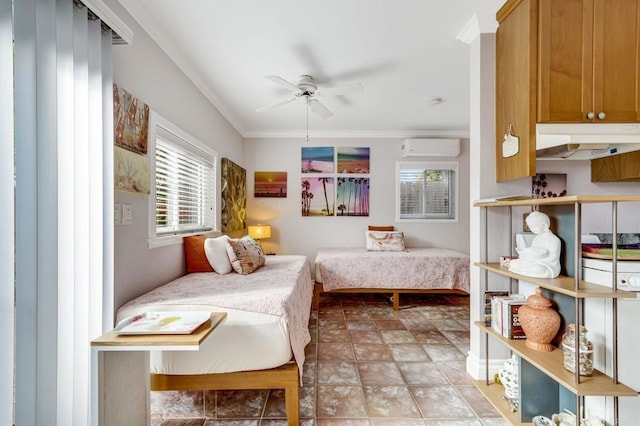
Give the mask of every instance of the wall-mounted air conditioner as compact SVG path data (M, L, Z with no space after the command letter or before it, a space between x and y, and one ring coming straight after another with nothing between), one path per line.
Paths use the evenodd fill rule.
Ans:
M460 153L460 139L446 138L409 138L402 141L402 156L405 157L421 156L430 157L457 157Z

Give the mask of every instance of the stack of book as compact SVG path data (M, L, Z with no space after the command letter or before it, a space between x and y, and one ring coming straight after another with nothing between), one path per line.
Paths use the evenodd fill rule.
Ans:
M519 308L526 303L525 295L519 294L510 294L506 291L489 291L484 293L485 299L485 325L492 328L496 332L506 338L513 339L522 339L526 338L524 331L521 326L518 315Z

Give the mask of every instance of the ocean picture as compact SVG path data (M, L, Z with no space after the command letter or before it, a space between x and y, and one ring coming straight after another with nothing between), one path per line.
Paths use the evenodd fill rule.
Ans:
M337 177L337 195L336 199L337 203L337 216L369 216L369 178L351 177Z
M330 173L334 172L334 147L301 147L301 173Z
M264 197L285 198L287 195L287 172L273 171L256 171L254 174L254 197Z
M301 216L333 216L335 203L334 200L334 177L310 177L301 179Z
M338 147L337 157L338 173L349 173L366 174L370 173L370 147Z

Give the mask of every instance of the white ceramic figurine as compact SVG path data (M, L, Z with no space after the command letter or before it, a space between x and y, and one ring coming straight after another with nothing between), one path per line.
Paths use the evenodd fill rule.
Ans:
M550 219L545 213L534 211L527 216L526 222L530 230L536 235L532 241L530 247L516 248L519 257L510 261L509 270L515 273L522 275L539 278L554 278L558 276L560 272L560 262L561 242L559 238L550 231Z

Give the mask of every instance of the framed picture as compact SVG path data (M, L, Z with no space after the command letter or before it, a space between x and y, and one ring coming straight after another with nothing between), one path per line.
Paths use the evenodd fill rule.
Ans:
M149 118L149 106L125 90L113 83L114 144L119 147L141 154L147 154Z
M334 177L306 177L301 179L301 193L302 197L301 208L301 216L333 216L335 203L334 198Z
M301 147L301 173L330 173L334 172L334 147Z
M221 231L228 232L242 230L246 228L246 170L227 158L222 158L221 163L221 185L222 189L221 200Z
M343 173L366 174L370 173L370 148L366 147L356 147L352 148L348 147L339 147L337 153L337 169L338 173Z
M369 216L369 178L355 177L339 177L337 179L337 191L336 204L337 216Z
M254 197L262 197L285 198L287 197L287 172L283 171L256 171L254 174Z
M114 170L115 190L120 191L146 194L150 194L150 174L148 157L136 153L116 146L114 149Z

